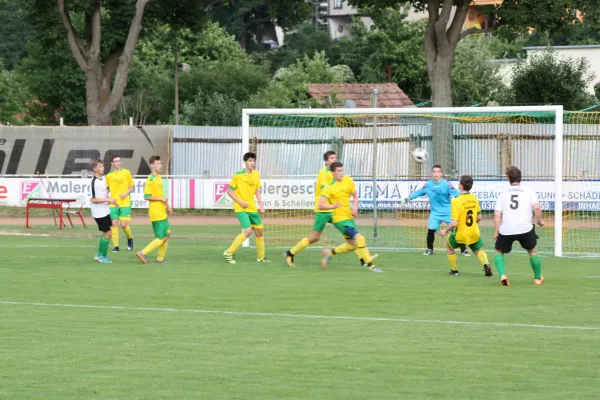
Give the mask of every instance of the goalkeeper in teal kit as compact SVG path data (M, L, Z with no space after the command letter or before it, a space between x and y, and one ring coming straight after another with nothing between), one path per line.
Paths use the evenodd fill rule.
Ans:
M451 221L451 211L450 206L452 197L456 197L460 195L460 191L452 186L449 182L442 178L443 174L442 169L440 165L434 165L432 169L432 179L426 182L422 188L414 192L407 198L403 200L404 205L411 200L427 195L429 198L431 210L428 221L427 244L427 249L423 255L432 255L435 236L435 233L439 228L442 222L448 225ZM464 244L460 244L461 253L466 256L470 256L469 255Z

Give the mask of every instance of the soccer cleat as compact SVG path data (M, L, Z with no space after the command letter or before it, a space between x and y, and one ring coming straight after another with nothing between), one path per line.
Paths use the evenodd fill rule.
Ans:
M534 279L534 284L537 285L541 285L545 280L546 279L542 276L541 275L541 279Z
M168 263L168 261L164 259L162 260L158 260L157 258L156 262L159 264L164 264Z
M424 256L428 256L433 255L433 250L429 249L427 249L423 254Z
M110 264L113 262L107 257L101 257L98 261L99 263L104 264Z
M361 258L360 260L361 266L366 267L370 266L366 262L365 264L364 259ZM378 256L378 254L373 254L371 257L372 261L376 259Z
M459 270L450 270L449 275L458 276L459 276Z
M503 286L510 286L510 283L506 275L502 275L500 279L502 287Z
M227 251L224 251L223 256L224 257L226 262L230 264L236 264L236 262L234 259L234 255L232 254L227 253Z
M262 259L258 258L257 257L257 262L260 263L270 263L271 261L263 257Z
M492 270L490 265L489 264L485 264L484 267L485 275L486 277L490 277L493 276Z
M465 251L460 254L463 256L465 256L470 257L471 255L471 253L470 255L466 249Z
M289 267L295 267L294 260L294 255L292 255L290 251L285 252L283 255L286 262Z
M102 254L96 253L94 257L95 262L96 261L98 261L104 256L100 255Z
M382 270L378 268L374 265L371 263L370 263L367 265L369 272L374 272L376 273L383 272Z
M137 256L143 264L148 264L147 256L140 251L139 250L136 254Z
M330 257L331 257L329 254L329 250L328 248L324 248L321 253L322 253L321 267L324 269L328 268L327 267L327 263Z
M129 251L133 250L134 244L133 237L129 239L127 239L127 247L128 251Z
M112 251L115 252L119 252L120 250L118 246L116 247L114 247Z

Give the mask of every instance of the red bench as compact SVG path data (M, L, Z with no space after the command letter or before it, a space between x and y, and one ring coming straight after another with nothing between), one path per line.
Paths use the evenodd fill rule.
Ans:
M52 209L54 214L54 210L58 210L59 218L59 225L61 230L64 227L63 218L64 213L73 228L73 224L69 214L75 214L79 216L84 227L86 226L83 216L82 217L83 204L79 204L79 208L70 209L71 204L77 203L78 199L72 198L50 198L32 197L27 200L26 209L26 228L30 228L29 223L29 208L35 208Z

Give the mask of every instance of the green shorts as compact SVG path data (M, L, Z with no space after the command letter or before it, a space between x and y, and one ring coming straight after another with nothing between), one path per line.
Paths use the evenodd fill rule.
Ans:
M159 239L163 239L169 236L171 232L169 223L168 219L165 219L157 221L152 221L152 226L154 231L155 237Z
M456 237L455 232L452 232L448 237L447 241L450 246L454 249L458 248L460 244L456 241ZM483 247L483 243L480 237L475 243L469 244L468 245L471 249L473 251L477 251Z
M131 207L113 207L115 208L110 208L110 214L111 220L121 220L130 221L131 219Z
M315 215L315 221L313 227L313 231L323 232L327 224L328 223L332 223L332 212L316 212Z
M263 227L259 212L236 212L236 216L237 216L240 222L243 229L252 228L262 229Z
M355 222L352 218L351 220L344 220L336 222L333 223L337 230L338 229L346 239L352 239L359 233L356 226Z

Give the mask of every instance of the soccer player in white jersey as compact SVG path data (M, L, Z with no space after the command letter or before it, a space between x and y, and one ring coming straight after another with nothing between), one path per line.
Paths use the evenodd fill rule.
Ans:
M539 285L544 282L544 278L541 274L541 260L537 250L537 236L535 230L535 226L532 222L532 211L535 215L538 226L544 226L541 209L536 197L536 193L529 189L521 186L521 172L516 166L509 166L506 172L511 188L502 193L497 202L494 214L495 232L494 236L496 253L494 260L502 286L511 286L505 273L505 265L504 254L511 252L513 242L518 241L523 249L527 250L530 256L530 263L534 273L534 284Z
M112 263L107 256L107 253L112 233L111 228L112 224L109 205L116 205L116 200L110 197L106 184L106 180L104 174L104 165L102 160L98 159L93 159L90 163L94 173L91 183L90 193L91 199L91 213L103 235L100 239L98 250L93 259L103 264Z

